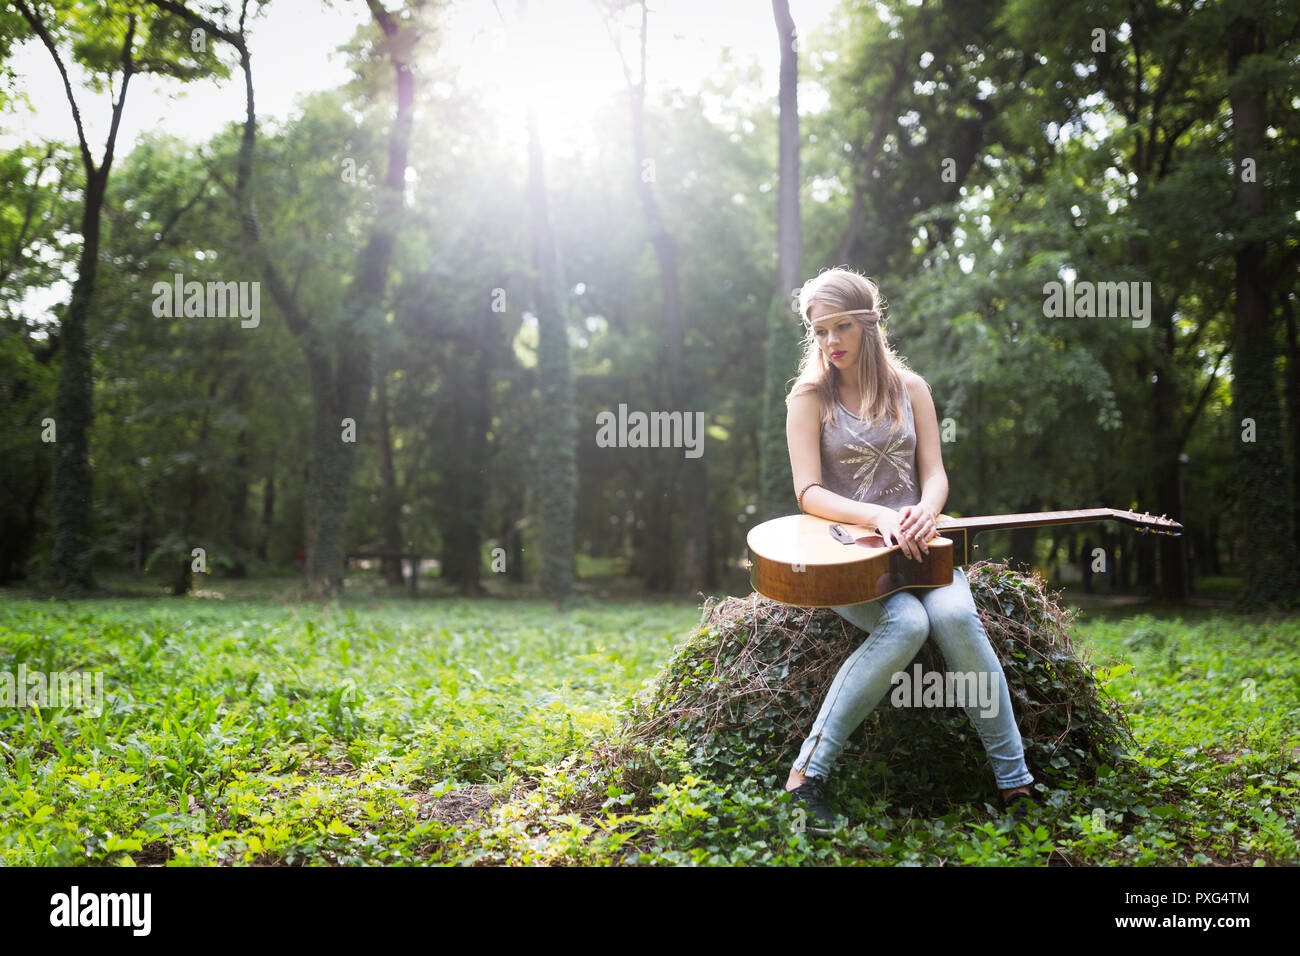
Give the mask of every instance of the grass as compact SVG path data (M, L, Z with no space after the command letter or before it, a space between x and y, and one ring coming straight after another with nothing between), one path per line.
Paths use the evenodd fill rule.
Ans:
M696 775L682 754L669 778L643 806L606 780L593 800L574 801L587 779L585 753L615 731L623 706L658 670L699 617L696 606L663 602L586 603L560 616L544 601L355 598L338 605L300 605L265 598L265 586L248 582L257 599L112 598L63 603L10 594L0 599L0 671L103 671L106 700L100 716L69 709L0 707L0 861L9 865L662 864L1300 864L1300 658L1300 617L1251 617L1210 610L1088 614L1077 632L1110 666L1108 687L1129 709L1142 750L1090 781L1045 793L1035 818L1020 827L983 802L937 817L832 788L831 800L857 822L829 839L801 833L790 805L759 780L725 791Z

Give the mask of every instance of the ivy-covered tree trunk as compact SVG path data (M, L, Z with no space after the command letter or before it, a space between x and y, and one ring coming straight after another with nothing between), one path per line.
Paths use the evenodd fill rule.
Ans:
M194 447L196 456L189 467L187 499L181 522L180 539L180 554L173 556L173 573L170 592L175 596L182 596L189 593L193 584L193 547L205 547L195 542L194 538L201 503L204 498L204 480L200 461L206 453L212 410L222 375L219 371L210 379Z
M261 560L267 560L269 556L269 548L271 535L274 527L275 513L275 492L274 455L271 456L263 486L262 509L258 540L255 554Z
M521 521L524 513L526 493L522 482L509 482L504 498L505 502L504 509L502 513L500 534L501 546L505 552L505 577L510 581L521 584L524 579L524 560L523 537L521 530Z
M675 465L670 461L662 468L656 470L647 491L648 500L645 506L645 528L638 528L633 538L635 555L634 569L646 589L653 592L671 590L673 579L672 493L672 469Z
M93 419L93 367L87 327L95 288L99 252L101 215L120 121L129 82L136 68L132 55L137 20L130 13L120 55L122 78L120 93L113 107L111 125L102 161L97 167L90 152L66 69L50 30L64 24L47 24L40 12L21 1L16 5L27 24L49 52L61 76L77 130L86 183L81 222L82 244L70 302L60 326L59 341L63 353L55 400L55 443L52 476L53 516L52 575L58 587L76 592L93 588L91 513L92 477L89 459L89 434Z
M233 578L244 578L247 574L246 557L248 553L249 539L247 517L250 477L249 471L252 436L250 427L246 425L239 432L237 442L238 451L235 461L235 470L232 482L228 490L229 520L227 535L232 553L229 576ZM239 408L245 407L248 390L248 372L240 368L230 398L230 407Z
M635 83L627 72L632 139L634 184L658 268L660 284L664 354L663 364L664 390L669 410L691 417L706 404L706 386L694 382L686 364L685 315L682 301L678 241L665 222L655 190L655 166L646 137L645 106L647 75L648 5L641 0L639 75ZM652 578L672 582L667 586L680 593L691 594L706 587L710 573L707 567L708 542L712 532L712 515L708 500L708 450L698 458L677 458L667 464L671 501L663 524L657 526L658 533L677 543L680 550L669 553L667 575L661 565L654 568Z
M93 587L91 510L92 476L89 455L90 430L93 418L93 357L87 328L94 299L100 243L101 215L114 158L116 142L130 82L136 73L162 74L190 81L210 75L217 62L209 52L171 43L176 28L170 3L158 2L152 8L133 3L60 4L53 6L14 0L20 19L50 54L60 77L77 133L79 151L86 178L81 227L82 245L71 300L61 323L59 339L63 354L55 400L55 443L52 473L53 519L52 575L58 586L76 591ZM80 66L97 92L107 88L114 92L103 154L97 165L92 155L68 71L69 62ZM69 45L68 63L58 49L61 42ZM16 31L16 17L5 25Z
M444 415L447 447L452 450L444 467L444 491L438 503L439 525L442 535L442 577L468 597L482 594L481 576L482 531L487 495L487 459L491 409L491 391L488 349L498 338L496 315L489 310L485 317L474 316L473 327L456 337L450 366L445 373L449 406Z
M54 530L51 568L57 586L78 592L94 586L91 558L92 537L90 507L92 492L92 476L89 458L89 436L93 418L93 383L92 356L87 327L94 291L100 243L100 222L108 175L108 165L96 170L88 161L85 203L82 220L82 246L71 300L60 327L60 348L63 352L55 403L56 435L52 481Z
M299 343L307 363L313 407L304 521L307 557L307 591L313 597L338 595L343 583L343 532L358 443L363 434L373 375L371 343L376 326L382 321L388 273L402 209L415 99L415 83L411 65L419 24L392 15L378 0L366 0L373 19L383 35L383 55L394 72L396 114L389 133L387 169L376 199L376 214L337 319L328 323L314 323L263 243L261 225L253 206L252 183L257 133L251 60L242 16L237 30L226 30L174 0L152 0L155 4L232 45L238 51L245 81L246 115L237 162L235 197L243 233L273 299Z
M305 497L305 527L307 562L307 589L312 597L336 596L342 591L344 566L343 533L356 456L356 436L363 428L370 387L368 353L352 363L341 362L338 375L330 375L325 363L309 362L314 403L311 451Z
M1178 424L1179 391L1174 360L1175 344L1173 308L1158 291L1153 291L1151 306L1154 327L1158 326L1154 368L1156 379L1152 386L1152 430L1150 440L1153 485L1155 493L1154 513L1167 515L1181 521L1185 519L1179 474L1179 455L1182 449ZM1157 592L1164 601L1184 602L1189 595L1188 573L1186 556L1187 540L1185 536L1162 536L1158 546L1160 558Z
M464 465L467 505L463 518L469 533L464 550L469 571L460 592L467 596L476 596L482 593L481 581L483 528L488 498L488 479L489 435L492 413L491 364L490 349L500 339L497 316L489 309L486 313L476 324L469 339L473 355L469 393L477 398L466 417L466 434ZM576 482L576 455L574 470Z
M529 153L529 194L536 311L539 334L537 376L539 394L537 442L538 489L541 517L541 591L559 606L571 596L574 577L574 528L577 481L576 456L576 418L574 412L574 385L569 348L566 297L562 294L555 245L549 218L541 145L535 108L530 105L528 113Z
M1240 518L1251 538L1243 553L1245 588L1239 600L1242 605L1292 604L1300 594L1290 476L1283 444L1283 426L1277 394L1273 334L1264 270L1267 249L1262 241L1243 241L1236 252L1235 305L1232 394L1234 424L1240 429L1234 442L1238 473ZM1227 41L1236 183L1236 211L1244 228L1261 219L1267 207L1266 175L1250 182L1242 172L1249 162L1262 162L1267 152L1265 141L1267 87L1263 75L1250 76L1242 61L1265 50L1259 21L1243 15L1230 24Z
M389 411L388 378L388 364L386 354L379 364L376 373L376 396L377 430L376 439L378 447L381 485L380 496L380 533L384 549L390 552L399 552L403 550L403 540L400 528L401 503L399 499L392 450L392 441ZM402 559L394 557L385 557L382 561L382 570L388 585L399 585L403 582Z

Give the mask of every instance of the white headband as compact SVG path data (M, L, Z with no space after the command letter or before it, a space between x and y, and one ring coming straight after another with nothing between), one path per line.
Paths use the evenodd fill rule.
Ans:
M824 319L834 318L846 315L855 314L865 314L875 317L869 322L876 323L880 322L881 316L878 310L870 309L853 309L821 316L814 320L809 320L807 323L810 327L814 321L820 321Z

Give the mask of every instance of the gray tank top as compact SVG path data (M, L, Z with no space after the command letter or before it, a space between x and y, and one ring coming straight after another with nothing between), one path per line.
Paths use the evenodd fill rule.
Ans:
M905 422L893 435L889 433L890 421L886 418L874 427L850 411L837 398L836 423L822 423L821 440L822 481L833 492L845 497L898 510L905 506L920 503L921 493L917 476L915 423L910 397L904 386Z

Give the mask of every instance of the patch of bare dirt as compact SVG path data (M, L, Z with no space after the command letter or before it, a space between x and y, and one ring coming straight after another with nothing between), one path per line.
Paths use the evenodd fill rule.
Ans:
M421 805L419 815L420 819L432 819L444 824L456 826L469 822L481 826L485 821L486 812L495 804L495 798L489 786L481 784L472 784L461 789L449 791L437 797L430 794L422 794L417 798Z

